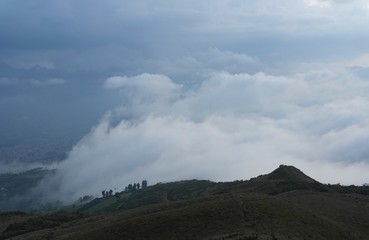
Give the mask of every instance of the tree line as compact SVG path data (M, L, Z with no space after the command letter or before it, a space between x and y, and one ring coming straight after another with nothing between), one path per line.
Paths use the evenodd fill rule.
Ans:
M132 183L128 184L124 189L124 192L130 192L138 190L147 188L148 185L147 180L143 180L141 184L139 183ZM111 189L109 190L103 190L102 192L102 196L103 198L113 196L113 192L115 192Z

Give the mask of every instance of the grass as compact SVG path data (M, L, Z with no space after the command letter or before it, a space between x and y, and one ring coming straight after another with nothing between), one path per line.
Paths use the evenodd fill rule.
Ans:
M240 239L295 240L339 240L347 239L351 240L368 239L369 233L369 195L359 194L360 188L325 185L319 183L305 175L297 169L286 166L282 166L270 174L260 176L249 181L240 181L225 183L216 183L208 181L191 180L157 184L141 190L130 192L123 192L111 197L96 199L84 205L78 206L74 209L88 214L58 212L51 214L36 216L13 214L3 215L4 221L9 224L3 225L2 238L23 239L72 239L85 240L104 239L108 240L119 239L153 240L157 239L232 240Z
M368 214L368 210L357 213L344 212L343 215L348 216L347 220L337 215L343 207L350 210L351 199L340 194L330 198L330 193L314 193L307 191L298 191L293 194L280 196L250 193L231 193L219 194L207 197L201 197L189 200L160 204L99 215L92 215L76 220L71 220L52 228L48 228L23 235L23 239L47 239L48 236L53 235L55 239L77 239L81 240L88 239L92 240L97 239L155 239L214 239L309 239L313 240L326 239L338 240L343 239L365 239L369 234L369 226L364 220ZM330 204L330 210L318 210ZM352 223L350 217L358 219ZM365 196L362 200L369 200Z

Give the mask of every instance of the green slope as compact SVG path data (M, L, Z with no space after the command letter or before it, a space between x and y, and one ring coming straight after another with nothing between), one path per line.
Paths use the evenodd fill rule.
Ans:
M149 186L148 188L134 191L117 193L113 196L102 198L98 198L86 204L79 206L74 206L73 211L86 212L84 213L105 212L115 211L121 209L130 209L147 205L170 202L189 199L211 195L229 188L234 185L238 184L238 182L219 183L203 180L188 180L184 181L180 181L167 183L160 183L153 186Z

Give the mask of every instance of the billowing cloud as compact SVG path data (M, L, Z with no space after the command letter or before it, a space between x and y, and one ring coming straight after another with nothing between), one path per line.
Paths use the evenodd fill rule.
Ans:
M307 173L321 181L334 183L359 184L367 182L366 175L362 172L369 170L369 152L366 147L369 137L369 100L367 96L369 85L366 81L351 76L348 72L334 73L329 71L325 75L310 72L293 76L275 76L262 73L252 74L232 74L225 72L215 73L197 89L184 89L163 75L143 74L132 77L119 76L108 78L105 83L106 87L120 89L123 96L130 95L122 107L107 114L97 126L75 146L65 161L61 163L54 179L50 181L52 189L58 189L57 196L66 196L74 198L86 194L99 193L101 189L112 188L122 189L128 183L148 179L151 183L181 179L198 178L219 181L249 178L272 170L280 164L291 164L301 168ZM316 166L324 167L316 172Z

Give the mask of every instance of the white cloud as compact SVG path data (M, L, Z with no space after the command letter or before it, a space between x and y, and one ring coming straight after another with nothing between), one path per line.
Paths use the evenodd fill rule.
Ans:
M347 62L347 67L356 67L369 68L369 53L363 53L365 54L361 54L353 59L348 63Z
M124 116L131 117L144 117L153 113L158 113L162 111L167 111L167 106L170 105L173 100L178 98L178 96L181 86L173 83L167 76L161 75L149 74L145 73L134 77L118 76L108 78L105 82L105 87L109 89L119 89L120 93L129 104L128 106L123 109L124 113Z
M332 4L330 0L305 0L306 5L309 7L319 7L324 8L333 6L332 5Z
M162 75L149 74L145 73L137 76L132 77L128 77L124 76L123 77L117 76L108 78L105 83L105 87L113 89L116 88L136 88L141 91L145 91L144 94L149 94L147 93L158 95L165 95L169 94L176 89L177 86L166 76Z
M319 74L305 73L294 76L273 76L262 73L254 74L232 74L221 72L214 74L197 89L186 90L175 84L167 77L161 75L143 74L133 77L113 77L106 80L105 86L112 88L127 89L122 94L133 94L122 108L106 116L96 128L76 145L66 160L60 164L56 178L51 183L56 183L59 196L77 197L85 194L98 193L103 189L110 188L122 189L128 183L147 179L152 183L164 181L193 178L220 180L246 179L272 170L280 164L292 164L321 181L334 183L359 184L367 182L366 175L360 173L369 170L369 152L366 147L369 137L369 84L359 79L345 78L352 75ZM343 178L337 173L347 173ZM315 172L317 166L324 166Z

